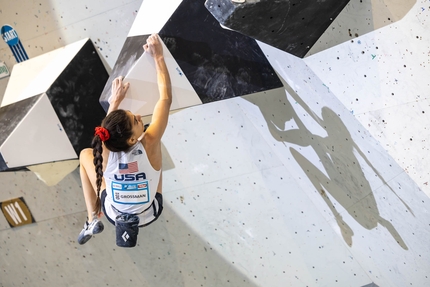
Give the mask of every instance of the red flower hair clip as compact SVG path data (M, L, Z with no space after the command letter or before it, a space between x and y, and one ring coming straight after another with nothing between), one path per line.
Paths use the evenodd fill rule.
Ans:
M103 143L104 142L107 141L110 137L110 135L108 131L108 130L103 127L96 127L95 130L95 135L99 136L99 137Z

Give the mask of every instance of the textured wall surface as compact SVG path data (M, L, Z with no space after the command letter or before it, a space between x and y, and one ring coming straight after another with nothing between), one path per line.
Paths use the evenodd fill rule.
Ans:
M164 157L163 189L165 208L160 220L141 230L136 249L121 249L115 245L114 228L103 218L106 230L81 247L76 241L86 216L78 170L74 170L55 185L49 187L32 172L0 173L0 201L23 197L37 223L12 229L0 213L0 286L354 286L430 286L429 209L428 133L430 60L429 16L428 1L398 3L351 0L304 60L261 43L257 43L282 82L284 87L191 107L172 114L163 141ZM1 3L2 20L16 28L31 57L89 36L111 69L114 65L135 18L149 30L162 28L158 19L168 19L179 1L144 0L140 1L76 1L36 2L30 5L22 1ZM6 44L2 44L0 56L11 66L14 60ZM140 10L147 16L139 19Z

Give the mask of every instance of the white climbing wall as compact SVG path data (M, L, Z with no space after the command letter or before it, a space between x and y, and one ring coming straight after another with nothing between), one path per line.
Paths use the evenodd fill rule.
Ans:
M386 1L352 0L305 59L299 59L259 42L261 48L284 83L284 88L188 108L172 114L163 140L164 158L163 191L165 206L163 214L157 222L140 231L137 248L121 249L115 245L113 227L104 219L106 230L81 247L75 240L87 216L77 169L57 184L49 187L30 172L0 173L0 202L17 197L24 198L37 223L12 229L0 213L0 286L260 286L430 286L430 250L428 242L430 231L428 132L430 77L429 1L393 3ZM158 19L173 11L180 1L165 1L166 10L156 1L41 1L29 3L2 0L0 7L1 20L17 29L30 58L88 37L95 43L107 66L112 68L135 19L144 15ZM14 59L5 43L0 45L0 58L11 70ZM6 90L7 79L0 79L0 91Z

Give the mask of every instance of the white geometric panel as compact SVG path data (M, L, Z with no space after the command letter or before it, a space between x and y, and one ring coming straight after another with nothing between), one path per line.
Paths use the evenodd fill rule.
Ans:
M142 4L130 30L128 36L129 37L141 35L145 35L159 32L182 1L180 0L166 0L162 1L156 0L145 0ZM155 14L154 11L158 11Z
M24 117L12 133L8 137L0 148L0 152L9 168L20 167L28 165L53 161L60 161L78 157L54 110L46 94L43 94L31 109Z
M157 81L157 76L154 59L150 54L145 52L136 62L124 79L125 82L129 82L130 86L126 97L118 107L143 116L151 115L156 104L159 98L159 91ZM182 72L176 61L171 54L162 41L164 57L170 76L172 87L172 103L171 110L202 104L200 99L194 90L186 77Z
M14 65L10 79L1 104L2 107L33 96L39 94L46 92L53 83L64 70L88 40L87 38L58 49L28 60L18 64Z

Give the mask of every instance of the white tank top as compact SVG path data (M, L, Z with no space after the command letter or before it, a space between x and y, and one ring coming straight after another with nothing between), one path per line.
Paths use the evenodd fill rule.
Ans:
M158 171L151 166L144 148L141 142L137 142L128 152L110 152L106 169L104 173L104 177L106 185L106 191L107 195L105 200L105 204L110 204L119 211L127 213L139 213L143 211L151 205L155 197L159 183L161 173L161 169Z

